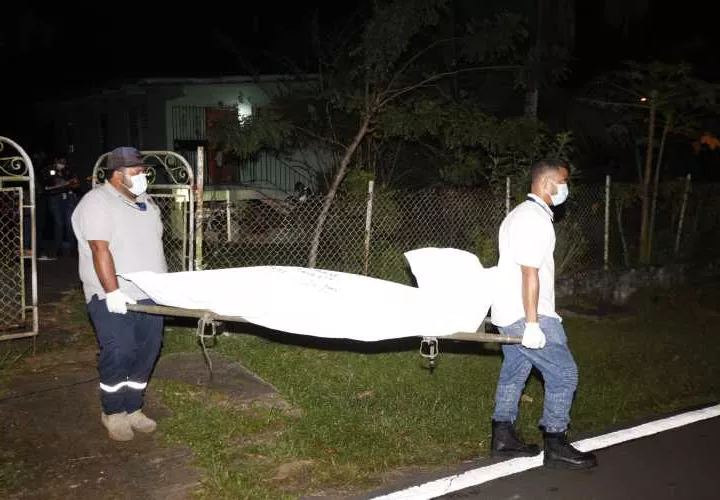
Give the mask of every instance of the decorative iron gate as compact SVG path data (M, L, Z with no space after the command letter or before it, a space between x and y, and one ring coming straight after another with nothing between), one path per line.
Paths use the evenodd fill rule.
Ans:
M0 136L0 340L4 340L28 337L37 337L39 330L37 283L35 196L35 176L32 162L24 150L16 143L8 138Z
M169 272L188 271L193 270L194 265L195 223L194 176L192 168L185 158L172 151L141 151L142 156L148 167L148 191L156 202L161 211L164 229L163 242ZM93 187L104 182L107 174L105 167L109 153L105 153L98 158L93 171Z

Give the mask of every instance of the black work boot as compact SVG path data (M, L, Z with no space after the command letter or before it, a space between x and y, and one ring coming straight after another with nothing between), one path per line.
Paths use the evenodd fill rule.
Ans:
M510 457L533 456L537 455L541 452L539 446L535 444L527 444L520 440L515 431L513 423L509 422L500 422L492 421L491 457Z
M551 468L568 469L573 470L591 468L597 466L597 458L593 453L587 452L582 452L573 447L567 440L565 431L558 433L544 433L544 465Z

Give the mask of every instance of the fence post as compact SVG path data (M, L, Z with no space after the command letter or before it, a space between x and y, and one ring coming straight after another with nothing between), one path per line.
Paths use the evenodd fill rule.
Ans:
M606 174L605 191L604 232L604 253L603 257L604 269L607 270L609 266L609 244L610 212L610 208L611 176Z
M364 274L367 275L368 273L370 249L371 224L372 220L372 211L374 187L374 181L370 180L368 183L368 193L366 215L365 233L364 250Z
M506 177L506 185L505 202L506 216L508 215L510 211L511 197L511 181L510 176Z
M674 253L677 255L679 251L681 235L683 226L685 212L691 184L691 175L692 174L688 173L686 179L686 186L684 192L678 224L678 226L675 243Z
M203 229L204 207L204 147L199 145L197 149L196 170L196 187L195 194L196 198L195 215L195 220L193 221L195 225L195 236L196 240L195 249L195 264L194 268L197 272L203 269Z
M232 223L231 216L231 210L230 191L229 188L226 192L226 230L227 242L232 242L232 231L231 227Z

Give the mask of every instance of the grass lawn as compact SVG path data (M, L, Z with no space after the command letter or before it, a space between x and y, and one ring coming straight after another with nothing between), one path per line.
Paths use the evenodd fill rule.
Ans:
M201 496L205 498L278 498L331 489L344 490L376 484L388 473L400 468L444 466L487 454L495 383L501 362L499 345L443 342L436 370L430 374L418 353L419 338L374 345L371 353L367 344L301 338L292 335L262 336L238 333L221 339L210 355L221 353L237 360L275 386L296 411L263 408L237 409L220 395L210 396L193 388L161 383L164 402L177 413L161 427L170 442L190 443L208 474ZM571 435L595 433L669 411L720 400L720 337L716 330L720 284L638 296L630 306L630 313L597 317L564 317L570 343L580 369L580 385L573 409ZM532 376L523 398L519 426L526 438L539 442L537 423L542 410L543 394L539 377ZM197 349L188 331L176 330L166 333L166 352Z

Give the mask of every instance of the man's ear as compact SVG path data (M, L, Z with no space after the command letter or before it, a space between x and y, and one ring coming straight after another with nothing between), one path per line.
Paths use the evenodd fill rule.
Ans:
M550 185L551 184L551 180L550 175L545 174L542 178L540 184L541 190L546 193L552 193L552 189Z

